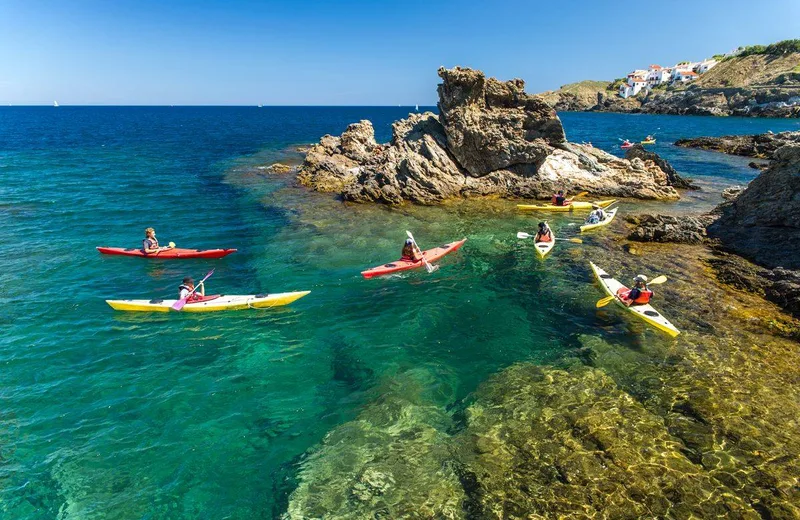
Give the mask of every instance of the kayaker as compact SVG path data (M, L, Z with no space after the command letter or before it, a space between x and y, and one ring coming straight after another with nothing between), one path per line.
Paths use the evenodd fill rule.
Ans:
M647 135L646 139L645 137L645 141L654 141L654 137L650 135Z
M626 292L624 288L619 290L618 295L621 301L627 306L636 305L648 304L655 293L647 287L648 278L644 275L638 275L634 280L634 284L633 288Z
M418 262L422 259L422 255L417 246L415 246L414 242L411 238L407 238L403 247L401 257L402 260L409 260L414 262Z
M546 222L540 222L538 225L538 230L534 240L535 243L542 242L552 242L553 240L552 232L549 226Z
M201 300L205 296L204 292L205 290L203 281L201 281L197 290L192 293L195 288L194 280L190 277L185 277L182 283L179 287L179 299L183 299L189 296L189 301ZM188 295L192 292L191 296Z
M602 208L598 204L592 203L592 211L587 218L585 224L596 224L601 222L606 219L606 214Z
M157 253L163 250L167 250L172 248L170 246L160 247L158 242L154 228L148 227L145 231L145 238L143 241L143 252L147 254L152 254Z
M569 204L564 194L564 190L559 190L557 194L553 195L551 201L553 205L558 206L564 206Z

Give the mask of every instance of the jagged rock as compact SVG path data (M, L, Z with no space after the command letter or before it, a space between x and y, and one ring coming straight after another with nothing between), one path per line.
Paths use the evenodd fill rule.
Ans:
M795 143L800 144L800 131L793 132L769 133L750 135L732 135L716 137L703 137L687 139L680 139L675 142L676 146L716 151L729 154L770 160L777 149L787 144ZM751 165L756 164L757 169L762 167L756 163L750 163Z
M721 194L722 198L727 201L732 201L736 199L743 192L745 188L742 186L737 185L730 187L724 189Z
M664 159L656 153L645 149L643 145L637 143L626 151L625 158L630 159L638 158L644 161L653 161L661 170L665 172L668 177L670 185L676 188L696 190L700 188L689 179L685 179Z
M281 163L274 163L263 169L267 172L274 174L283 174L293 172L298 168L292 166Z
M456 67L452 69L440 68L438 72L443 81L438 87L440 120L445 130L448 148L461 166L472 176L480 177L494 171L521 164L540 164L550 152L553 146L564 143L566 139L561 122L553 108L539 98L524 92L524 82L519 79L501 82L493 78L486 78L482 72L466 68Z
M781 267L800 270L800 144L783 146L773 153L774 163L750 183L746 189L731 203L722 209L722 216L708 228L709 235L720 240L724 247L769 268Z
M624 219L635 226L634 230L627 236L629 240L644 242L661 242L695 244L703 243L706 239L706 228L715 217L707 215L697 216L683 216L679 217L663 215L635 215L628 216Z
M373 127L366 121L351 125L340 138L326 135L308 153L298 176L299 182L316 190L339 192L345 200L359 202L379 202L396 205L408 201L424 204L435 204L454 197L487 196L548 198L555 190L588 191L599 196L627 197L651 199L676 199L680 196L670 184L670 178L652 161L620 159L599 149L566 142L560 121L553 110L539 98L524 94L522 80L501 82L469 69L439 70L444 82L439 86L441 117L432 113L414 114L393 124L392 141L383 145L375 144Z

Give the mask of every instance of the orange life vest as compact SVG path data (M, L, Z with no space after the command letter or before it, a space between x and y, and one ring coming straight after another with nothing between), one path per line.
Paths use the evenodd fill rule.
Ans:
M653 290L645 289L639 289L640 293L638 297L633 300L633 303L638 304L648 304L654 294ZM628 296L631 290L632 289L620 288L616 295L623 300L629 300Z

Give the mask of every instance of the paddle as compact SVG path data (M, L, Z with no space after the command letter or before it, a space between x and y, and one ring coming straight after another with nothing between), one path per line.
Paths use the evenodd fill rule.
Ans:
M587 195L588 193L588 191L582 191L573 197L573 199L582 197Z
M177 301L172 305L172 309L176 311L181 311L187 302L189 297L191 297L197 290L200 286L206 280L214 273L214 269L213 269L197 284L196 284L194 289L185 297Z
M411 239L414 246L420 253L423 262L428 273L431 273L438 269L438 265L434 266L430 264L427 260L419 247L416 242L411 232L406 230L407 235Z
M157 255L163 250L173 249L176 246L174 242L169 242L167 248L159 248L159 250L154 254Z
M614 295L603 298L596 303L596 307L600 308L605 306L612 301L618 297ZM647 284L649 285L660 284L667 282L667 278L664 274L655 278Z
M578 244L582 244L582 240L578 238L563 238L555 237L555 240L567 241ZM522 239L535 238L535 234L533 235L523 232L517 232L517 238Z

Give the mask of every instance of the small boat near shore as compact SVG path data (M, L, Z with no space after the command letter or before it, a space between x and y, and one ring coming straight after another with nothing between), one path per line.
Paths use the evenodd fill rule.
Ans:
M518 204L517 207L520 211L572 211L578 209L592 209L593 204L596 204L602 208L609 206L617 200L615 199L604 200L591 202L585 201L573 201L568 205L562 206L558 206L551 204L542 204L538 205L524 204Z
M606 294L614 297L614 301L625 310L637 316L656 328L674 337L680 334L679 330L649 304L634 305L628 306L623 303L619 296L620 291L629 291L628 287L621 283L596 265L590 261L590 265L595 276Z
M142 249L132 248L106 247L97 247L96 249L102 254L109 255L139 257L158 259L182 259L199 258L214 259L224 257L237 251L235 248L221 249L211 249L205 250L193 249L175 248L163 250L156 253L145 253Z
M615 216L619 208L615 208L606 212L606 218L600 222L592 224L585 224L580 227L580 232L588 231L589 230L594 229L605 226L611 223Z
M297 291L273 294L243 295L212 295L206 296L196 301L187 302L179 312L210 312L231 310L262 309L287 305L309 294L311 291ZM138 312L170 312L177 299L153 299L151 300L105 300L116 311Z
M426 264L422 260L416 261L401 259L393 262L381 265L361 272L362 276L368 279L374 277L422 267ZM422 254L428 263L432 263L449 254L457 250L468 240L465 238L459 241L453 242L434 248L423 251Z

